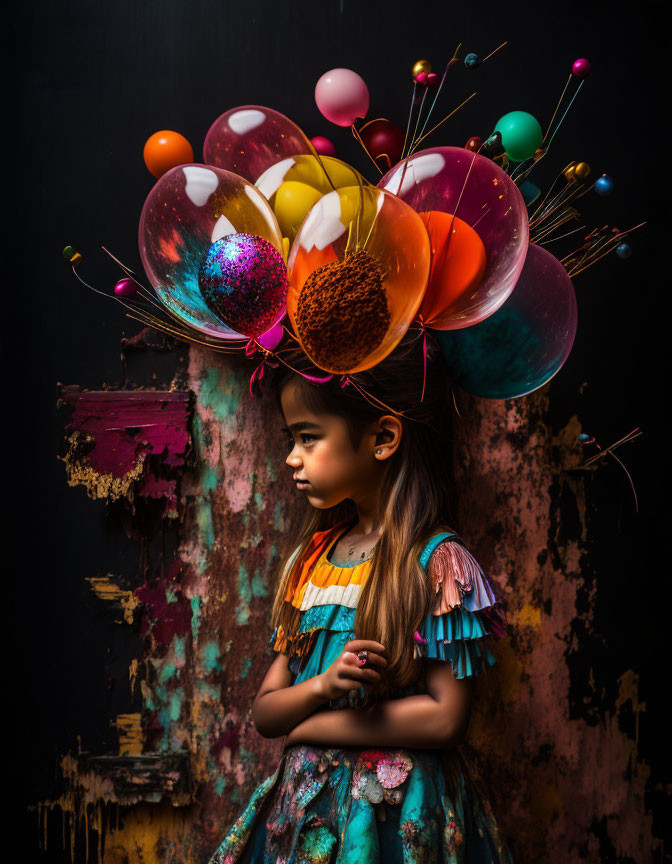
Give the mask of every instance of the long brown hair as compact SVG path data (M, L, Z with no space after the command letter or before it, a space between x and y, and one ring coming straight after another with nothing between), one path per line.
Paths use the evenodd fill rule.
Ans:
M374 551L371 569L358 600L354 628L358 638L375 639L387 647L389 681L403 687L417 677L417 665L413 663L413 634L429 611L433 591L418 559L426 543L435 532L454 529L452 519L453 488L450 467L451 439L451 380L441 351L431 337L427 337L427 369L424 396L420 400L423 380L423 334L416 327L408 331L393 352L373 368L349 377L365 391L402 415L401 445L388 460L379 491L384 529ZM391 411L368 401L351 382L342 387L343 378L335 375L328 383L315 384L280 363L263 389L275 393L279 407L282 388L290 380L299 387L301 396L312 412L337 414L346 420L354 449L358 449L365 426ZM331 509L320 510L308 505L297 546L282 560L280 578L272 609L272 626L281 625L286 636L295 634L299 617L295 608L283 600L294 568L299 566L313 533L330 528L345 520L357 520L356 504L348 498ZM325 376L312 365L304 353L296 350L281 355L295 370Z

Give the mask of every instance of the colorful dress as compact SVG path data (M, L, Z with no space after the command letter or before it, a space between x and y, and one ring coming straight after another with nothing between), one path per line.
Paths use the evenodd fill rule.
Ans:
M317 747L300 744L286 748L275 771L256 788L242 814L236 819L209 864L443 864L514 864L511 854L501 838L486 795L476 786L459 748L439 749ZM415 656L451 661L454 677L475 676L496 662L488 642L503 635L505 619L486 576L456 535L443 532L432 537L420 556L420 564L431 573L436 594L432 609L415 635ZM276 626L268 648L288 655L294 685L326 670L338 657L349 640L356 638L353 628L358 597L370 571L371 558L351 566L332 565L329 552L352 525L343 523L314 535L300 567L292 575L285 598L301 613L298 631L291 640ZM363 687L322 706L318 711L366 703ZM392 699L424 691L422 679L389 695Z

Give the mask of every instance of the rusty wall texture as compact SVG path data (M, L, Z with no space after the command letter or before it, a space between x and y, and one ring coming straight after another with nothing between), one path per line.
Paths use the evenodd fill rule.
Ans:
M92 497L115 493L126 498L126 516L142 549L160 523L170 522L179 539L173 547L160 549L150 567L142 557L138 576L90 578L91 591L114 609L118 628L141 635L138 652L128 658L126 682L132 709L110 718L118 733L117 752L62 754L62 794L34 806L43 848L70 848L73 860L126 864L205 862L258 783L275 768L282 741L261 739L251 724L250 706L270 660L265 648L270 634L269 613L277 563L299 520L301 507L284 464L284 443L272 401L248 396L252 364L191 348L187 365L163 394L121 390L112 395L119 409L116 431L124 440L126 463L95 465L94 454L107 451L110 423L100 422L110 398L66 388L73 408L66 459L69 483L83 483ZM622 708L639 717L638 678L633 669L623 668L612 688L613 699L601 695L601 723L575 707L595 686L589 643L595 590L590 571L585 480L575 442L581 426L576 418L556 431L547 423L548 395L546 391L514 402L497 403L460 396L455 424L455 469L459 494L459 528L502 591L510 614L508 636L495 646L499 665L478 686L468 748L489 788L519 862L651 862L651 818L643 800L650 767L638 756L636 736L618 722ZM137 413L144 404L149 424L156 422L156 404L185 406L189 394L188 443L161 468L170 447L157 453L150 478L151 448ZM149 487L159 523L144 517L141 489Z

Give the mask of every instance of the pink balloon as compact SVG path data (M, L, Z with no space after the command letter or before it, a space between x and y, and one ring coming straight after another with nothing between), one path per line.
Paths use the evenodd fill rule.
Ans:
M505 172L490 159L458 147L438 147L422 151L399 163L379 181L378 186L397 195L419 213L435 210L456 215L475 230L483 243L486 253L486 268L483 278L476 288L459 299L455 305L455 320L448 329L461 329L477 323L491 315L502 305L513 290L524 264L529 242L528 215L524 201L516 185Z
M206 136L203 149L205 163L233 172L254 183L267 168L281 160L294 155L312 153L310 143L300 128L284 115L272 109L256 105L248 105L231 109L220 116L211 126Z
M351 126L357 117L364 118L369 110L369 94L367 86L363 79L355 72L349 69L337 68L323 74L318 81L315 88L315 99L318 109L330 122L343 127Z
M316 136L310 139L313 146L318 154L322 155L335 157L337 153L335 146L330 140L322 136Z

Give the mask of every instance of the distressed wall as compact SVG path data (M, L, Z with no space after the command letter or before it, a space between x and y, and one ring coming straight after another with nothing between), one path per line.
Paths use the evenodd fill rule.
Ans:
M497 574L507 602L510 637L498 646L499 666L471 728L471 743L481 755L495 789L502 818L521 861L653 861L652 818L645 796L650 767L638 753L637 720L646 707L639 699L637 673L631 668L617 669L608 687L598 690L596 679L604 679L604 671L596 668L604 654L592 651L596 630L593 618L598 586L606 595L616 590L609 572L597 573L591 565L591 533L589 527L589 473L580 469L584 460L576 441L582 427L575 416L561 429L553 429L549 419L548 386L544 392L514 402L496 403L461 396L461 418L456 419L455 469L459 494L459 525L491 573ZM611 523L609 535L596 538L603 544L619 543L616 522ZM621 723L623 710L635 717L635 724Z
M89 578L92 592L114 608L118 625L140 633L139 651L128 663L128 687L137 697L134 710L111 718L118 732L117 753L65 753L61 763L65 792L37 806L44 846L53 842L57 810L67 822L66 842L75 860L134 864L205 861L245 803L254 787L275 768L282 742L262 739L251 726L251 703L271 658L264 650L271 631L268 616L277 563L304 504L291 487L273 402L247 395L251 363L191 349L186 369L176 378L172 392L117 392L92 394L70 387L63 392L73 409L66 463L69 482L84 484L91 496L122 495L114 471L126 478L125 493L138 531L148 528L138 504L143 489L166 489L161 519L177 521L178 543L137 579ZM612 699L602 695L603 724L576 710L577 694L589 696L595 680L589 638L596 589L587 563L590 548L583 457L575 443L581 427L576 417L555 432L549 424L547 394L496 404L459 395L454 454L460 530L495 578L509 609L509 633L496 647L498 666L479 682L468 747L493 798L518 861L650 861L651 826L644 797L650 767L637 754L637 740L618 724L623 705L636 715L646 707L639 702L637 673L624 667ZM155 474L137 470L145 458ZM191 405L187 435L185 405Z

